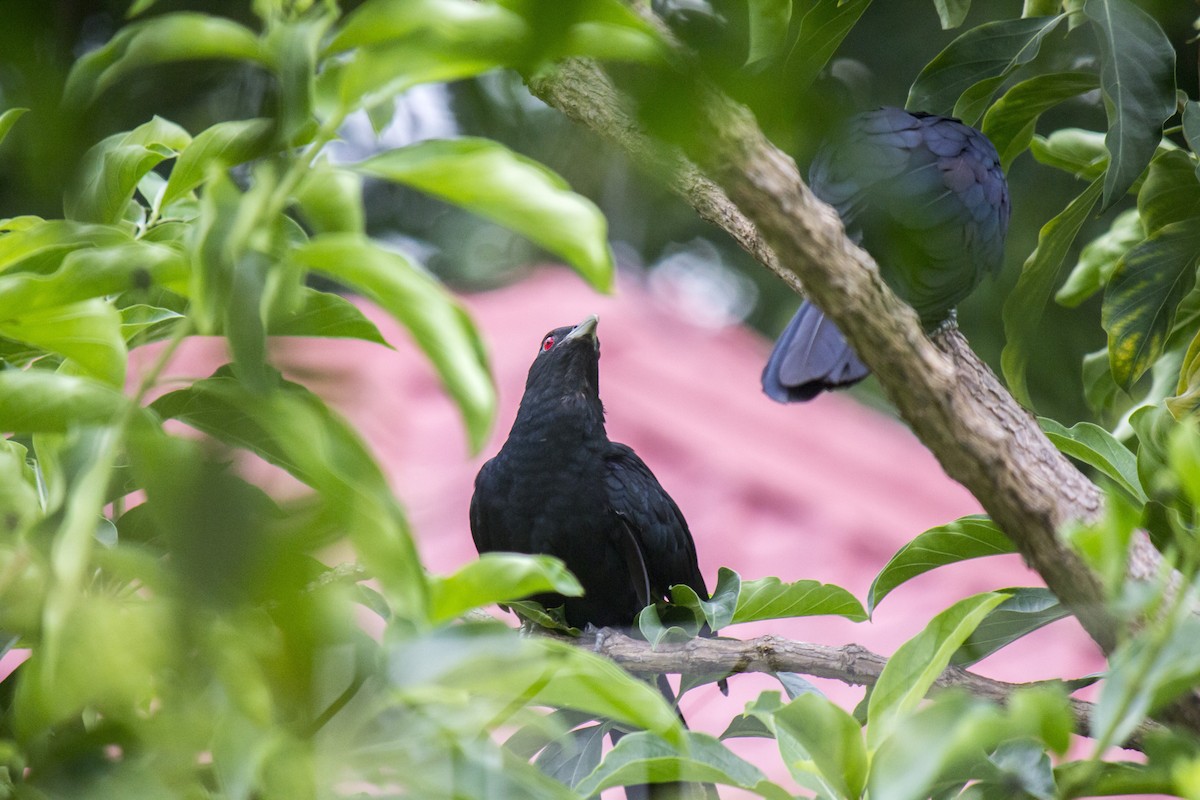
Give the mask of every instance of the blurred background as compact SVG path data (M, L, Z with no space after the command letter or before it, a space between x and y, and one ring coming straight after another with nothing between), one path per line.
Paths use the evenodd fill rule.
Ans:
M418 87L399 100L393 120L378 137L365 117L349 120L333 156L347 161L415 140L464 134L491 137L550 166L604 210L624 279L638 281L701 324L716 328L746 323L772 337L791 315L798 301L788 288L612 148L531 96L514 73L493 73L476 80ZM32 110L0 149L0 217L22 214L61 216L62 187L85 149L107 134L132 128L157 113L195 133L217 121L257 115L272 106L273 83L258 69L224 63L178 63L143 71L111 88L92 108L64 108L58 103L66 73L75 58L107 40L123 23L128 0L5 0L0 28L0 108L27 106ZM904 104L909 86L926 63L960 32L988 20L1020 14L1021 0L977 1L960 31L941 31L933 2L873 3L842 46L828 74L803 95L789 90L788 65L763 60L746 68L745 0L656 0L655 7L701 55L700 62L727 90L753 107L764 129L805 168L834 112ZM410 190L380 183L368 185L368 232L409 251L458 291L472 292L512 283L545 258L533 244L492 224ZM995 367L1002 347L1001 306L1037 236L1037 231L1083 187L1068 175L1038 164L1026 153L1011 169L1013 214L1005 269L999 278L987 282L960 307L959 322L977 352ZM1068 422L1091 418L1082 398L1081 356L1104 345L1098 297L1076 309L1051 308L1043 323L1048 343L1031 369L1030 388L1040 413ZM1141 0L1177 45L1179 88L1196 97L1195 4L1178 0ZM1097 92L1047 113L1045 129L1072 126L1104 130L1104 114ZM188 9L233 16L253 26L248 4L214 0L160 0L149 13ZM1063 62L1079 52L1053 37L1038 58ZM1078 242L1088 242L1124 207L1120 204L1086 226ZM871 381L854 391L861 398L880 404ZM1091 35L1082 29L1060 37Z

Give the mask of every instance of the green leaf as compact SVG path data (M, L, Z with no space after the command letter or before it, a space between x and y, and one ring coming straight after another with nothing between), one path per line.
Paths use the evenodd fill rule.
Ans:
M365 212L363 207L362 184L361 176L351 171L322 164L311 169L297 188L296 195L300 211L305 221L316 233L365 233Z
M1128 209L1115 218L1109 230L1085 245L1075 266L1064 283L1056 293L1054 298L1057 303L1066 307L1074 308L1107 285L1122 258L1128 250L1144 239L1146 234L1137 209Z
M0 113L0 143L2 143L9 133L19 118L30 110L27 108L12 108Z
M1072 761L1058 765L1055 769L1056 782L1072 796L1087 796L1091 797L1112 796L1122 797L1148 795L1170 796L1178 791L1177 783L1171 775L1143 764L1126 761L1098 761L1090 759L1083 761Z
M335 338L354 338L389 346L375 324L367 318L357 306L341 296L305 287L302 293L302 306L293 313L272 315L267 333L272 336L305 336Z
M182 12L162 15L126 26L104 45L78 59L70 71L64 91L64 104L76 106L87 105L118 80L135 71L163 63L204 59L261 60L258 38L252 31L230 20L197 13Z
M702 600L690 586L680 584L671 587L671 600L673 604L692 609L696 614L697 619L704 618L712 631L718 631L733 623L742 585L741 577L734 571L721 566L718 572L717 584L708 600Z
M1034 136L1030 144L1030 152L1039 163L1062 170L1084 180L1094 180L1104 175L1109 159L1104 144L1104 135L1097 132L1074 128L1065 128L1054 131L1049 137Z
M1005 600L1007 595L990 592L965 598L934 617L922 632L903 644L890 658L874 687L868 705L868 743L873 749L896 730L902 719L914 711L949 664L952 657L989 612Z
M86 222L115 223L122 218L139 182L147 173L164 160L173 157L190 143L191 138L180 126L156 116L150 121L131 131L107 137L88 151L79 169L79 181L66 195L64 205L66 216L70 219Z
M686 730L684 740L678 747L648 733L635 733L622 738L595 771L575 787L581 796L590 797L608 788L634 784L679 781L728 785L774 800L787 800L793 796L781 787L769 781L758 768L734 754L720 742L706 734Z
M1182 117L1183 132L1189 147L1193 153L1200 153L1200 102L1193 100L1185 101ZM1200 164L1196 169L1198 181L1200 179Z
M814 767L825 783L836 791L838 797L856 800L861 796L867 779L868 756L861 726L851 715L827 699L817 694L804 694L773 714L776 728L785 730L797 740L809 755Z
M752 65L779 52L783 45L788 32L792 11L792 3L788 0L747 0L748 22L749 50L746 61L747 65Z
M1082 421L1068 429L1050 418L1039 417L1038 421L1043 431L1054 445L1063 453L1096 469L1112 480L1139 503L1145 503L1148 499L1138 479L1136 457L1129 449L1106 430L1092 423Z
M498 4L482 4L469 0L384 0L361 5L347 16L327 48L329 53L339 53L353 48L402 43L408 46L418 46L431 39L443 46L461 46L472 42L485 49L500 42L508 46L523 41L530 31L521 16Z
M214 124L200 133L180 152L168 179L166 189L160 202L165 207L185 196L204 181L209 169L223 169L250 161L265 154L270 147L276 124L268 118L230 121Z
M1009 644L1046 625L1068 616L1069 612L1048 589L1038 587L1032 588L1022 587L1001 590L1008 598L990 612L955 653L950 662L953 666L967 667L985 658Z
M1101 55L1101 84L1109 125L1105 141L1111 160L1105 180L1102 209L1108 207L1125 194L1149 162L1161 140L1163 124L1175 111L1175 54L1173 46L1155 20L1128 0L1087 0L1083 10L1096 33Z
M938 567L970 559L1017 552L1012 542L987 516L974 515L961 518L945 525L934 527L919 535L897 552L874 579L868 594L868 611L872 613L889 593L900 585L915 577Z
M154 286L174 286L186 283L188 264L181 254L172 248L147 242L131 242L113 247L101 247L81 249L68 253L59 268L47 274L32 272L16 272L0 275L0 319L7 319L46 309L135 289L148 289Z
M603 741L610 727L603 724L596 724L568 732L565 736L549 743L536 760L536 764L545 774L569 786L574 786L578 784L599 765L602 757Z
M538 163L517 154L488 139L466 138L451 140L430 140L387 152L356 165L364 173L408 185L476 213L513 230L567 260L596 288L610 290L613 277L612 255L607 243L607 224L601 212L590 201L570 191L568 185L560 177Z
M243 448L282 468L321 493L340 513L341 521L366 567L377 577L398 613L422 621L427 613L427 582L404 516L383 473L353 429L310 392L298 385L277 379L277 387L266 393L251 391L224 368L213 377L195 382L190 387L161 396L150 407L163 418L175 418L231 446Z
M100 425L112 423L125 409L129 401L110 385L88 378L36 369L0 371L0 431L26 433L63 433L78 425Z
M93 299L0 319L0 335L62 355L86 374L118 387L124 385L127 358L127 349L121 331L121 318L115 308L104 300Z
M327 9L324 13L310 13L269 26L262 41L262 51L272 65L278 84L278 108L276 115L282 141L293 145L301 144L310 138L315 125L313 110L315 104L317 63L321 40L336 16Z
M1200 220L1200 183L1197 179L1193 156L1182 150L1172 149L1159 151L1152 161L1146 176L1138 191L1138 212L1147 235L1151 235L1171 223L1190 221L1194 223Z
M1176 222L1165 226L1128 252L1121 261L1105 290L1102 312L1102 326L1108 334L1110 365L1117 384L1128 392L1160 355L1180 302L1195 282L1195 266L1200 254L1200 229L1192 222Z
M451 620L474 608L524 598L538 593L551 592L573 597L583 595L582 587L559 559L543 555L534 556L511 553L487 553L446 578L432 578L430 585L430 618L434 625Z
M1030 145L1038 119L1047 110L1073 97L1097 88L1100 82L1095 74L1084 72L1062 72L1035 76L1014 85L989 108L983 118L982 129L995 146L1006 171L1015 159Z
M1030 353L1038 339L1038 326L1061 266L1080 229L1090 214L1101 193L1101 181L1097 179L1052 220L1045 224L1039 232L1038 246L1025 262L1016 286L1005 301L1003 315L1006 343L1001 356L1002 370L1010 391L1017 400L1027 406L1032 406L1026 382L1026 368Z
M763 620L807 616L830 615L842 616L853 621L863 621L868 617L858 600L846 590L838 586L805 579L787 584L775 576L742 582L737 605L731 624Z
M970 9L971 0L933 0L937 11L942 29L947 30L956 28L962 25Z
M972 125L977 124L993 94L1011 72L1035 58L1044 39L1064 17L1058 16L1006 20L986 23L963 33L934 58L920 73L909 92L905 108L957 117Z
M786 62L786 72L789 85L795 89L802 89L811 85L829 61L870 4L871 0L816 0L801 19L796 39L792 44Z
M444 384L463 414L471 447L476 451L485 440L493 419L496 399L481 341L467 314L436 280L400 254L385 250L366 238L351 234L324 234L293 250L288 256L296 263L353 286L382 307L408 329L440 374Z

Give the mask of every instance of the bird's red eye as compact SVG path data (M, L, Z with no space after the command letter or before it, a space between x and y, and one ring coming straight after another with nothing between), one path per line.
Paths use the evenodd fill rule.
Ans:
M542 343L542 351L548 351L554 346L555 340L553 336L547 336Z

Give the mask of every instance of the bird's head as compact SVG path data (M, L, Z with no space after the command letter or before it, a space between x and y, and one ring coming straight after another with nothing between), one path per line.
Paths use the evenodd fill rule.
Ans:
M581 397L585 400L599 402L598 374L599 342L597 335L598 317L591 315L576 325L560 327L550 331L541 340L537 354L530 368L526 384L526 396L533 394L541 398L568 398Z

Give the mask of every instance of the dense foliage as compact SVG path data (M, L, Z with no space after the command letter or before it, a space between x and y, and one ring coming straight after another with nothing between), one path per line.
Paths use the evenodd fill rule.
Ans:
M408 329L436 368L476 447L485 440L496 404L485 355L469 316L422 266L365 233L364 180L388 181L435 196L517 231L605 290L614 274L604 215L551 171L488 138L421 141L348 164L326 154L348 117L365 112L378 128L389 120L397 94L421 83L469 79L499 69L530 76L578 55L617 64L647 109L649 130L704 94L674 91L687 64L655 25L620 0L366 0L344 14L332 0L254 0L252 22L134 2L126 25L73 65L61 102L83 108L138 73L194 59L234 62L269 78L258 114L191 131L158 115L93 143L64 189L63 217L12 216L0 228L0 628L4 650L28 650L28 659L0 684L0 797L301 797L354 796L578 798L624 783L682 778L736 786L772 799L791 795L712 736L685 730L654 688L587 650L478 619L471 610L545 591L578 592L576 581L551 559L490 555L447 577L426 574L384 475L354 431L307 388L283 379L266 358L268 336L352 337L383 343L379 331L343 296L311 288L318 275L375 301ZM1106 752L1200 682L1194 583L1200 559L1194 524L1200 493L1200 438L1193 426L1200 390L1200 165L1200 104L1175 90L1175 52L1156 20L1129 0L1027 0L1023 14L969 28L930 60L911 87L909 105L981 125L1010 165L1022 152L1080 179L1080 195L1044 225L1005 309L1004 377L1017 399L1032 404L1023 379L1048 302L1075 305L1100 292L1108 348L1084 361L1088 401L1109 426L1044 420L1046 436L1111 489L1105 521L1064 532L1101 577L1122 630L1090 724L1091 755L1074 761L1065 755L1076 724L1065 685L1024 688L1003 705L955 692L924 698L947 665L967 666L1066 612L1044 588L964 597L896 652L856 715L785 678L790 693L764 692L724 735L772 737L795 780L822 798L1049 797L1152 791L1200 796L1200 730L1163 726L1141 740L1146 763L1107 761ZM805 96L870 4L869 0L750 0L719 17L656 3L712 80L755 107L769 84ZM673 611L643 613L641 631L654 642L686 635L702 621L736 636L738 622L824 613L862 619L900 583L943 564L1012 551L1007 537L985 518L962 519L919 535L881 571L864 606L840 587L722 573L711 602L677 590ZM180 342L193 335L224 336L233 360L213 375L164 393L157 381ZM271 499L229 467L242 450L284 469L312 490L300 500ZM1155 584L1126 580L1127 548L1136 528L1146 529L1178 575ZM1111 229L1087 244L1064 282L1060 274L1082 226L1099 209L1114 209ZM1103 108L1108 129L1036 131L1043 112L1058 118ZM970 0L934 1L946 29L963 24ZM0 114L0 138L39 117L11 107ZM313 556L343 541L357 561L330 567ZM602 759L601 736L613 724L634 731ZM174 419L208 436L180 436Z

